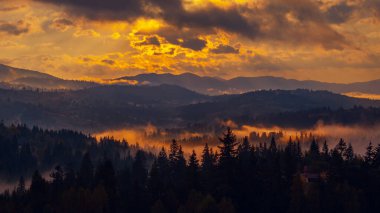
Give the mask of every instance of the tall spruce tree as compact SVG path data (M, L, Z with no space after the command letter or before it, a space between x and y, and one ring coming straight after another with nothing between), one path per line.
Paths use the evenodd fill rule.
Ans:
M354 153L353 148L350 142L349 144L343 155L344 155L345 160L350 161L354 160Z
M210 171L213 166L213 161L208 144L206 143L204 148L202 152L201 161L201 166L202 172L205 172Z
M188 170L187 178L188 180L188 184L189 184L191 189L199 189L199 161L197 158L197 156L194 150L193 149L192 153L189 158L187 170Z
M222 144L217 147L220 149L219 166L231 168L235 159L237 152L237 148L238 143L236 140L236 136L235 136L230 128L227 128L226 132L224 134L223 132L223 137L219 139Z
M370 142L367 147L366 150L366 152L364 156L364 160L367 165L372 165L374 161L375 157L376 154L372 144L372 142Z

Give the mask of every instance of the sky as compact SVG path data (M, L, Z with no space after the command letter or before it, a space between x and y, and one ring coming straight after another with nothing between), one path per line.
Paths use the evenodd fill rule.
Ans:
M80 79L84 80L107 79L143 73L167 73L178 74L188 72L203 76L215 76L228 79L239 76L277 76L294 79L346 83L380 79L380 0L106 0L0 0L0 63L16 67L36 70L67 79Z

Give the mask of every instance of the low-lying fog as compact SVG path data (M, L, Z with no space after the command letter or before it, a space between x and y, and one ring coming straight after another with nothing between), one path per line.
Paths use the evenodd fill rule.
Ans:
M380 139L380 126L369 127L353 126L329 125L318 124L314 128L301 130L275 127L267 128L245 125L239 127L234 122L230 121L223 124L232 128L237 137L241 141L243 137L248 136L252 144L257 144L270 141L271 136L275 135L279 144L286 144L291 136L293 141L300 141L306 149L314 137L320 145L326 140L331 150L338 142L340 138L344 139L346 143L351 143L356 154L364 154L366 148L370 142L375 145L379 143ZM125 139L131 144L137 144L141 147L155 152L163 147L168 148L172 139L176 139L183 147L185 153L189 153L193 150L200 154L206 142L212 147L218 146L218 137L221 136L221 132L201 132L179 131L175 132L162 130L150 124L146 126L126 129L110 130L94 134L95 137L99 139L103 137L113 137L120 140Z
M364 154L369 142L376 145L380 142L380 126L369 127L353 126L329 125L318 124L314 128L302 130L275 127L267 128L246 125L240 126L231 121L227 121L220 125L231 127L239 140L242 141L243 137L248 136L251 143L257 145L264 142L269 143L272 136L276 137L279 146L286 144L291 136L293 141L299 140L304 149L308 148L311 141L314 137L318 141L321 147L323 142L326 140L331 150L338 142L340 138L344 139L346 143L351 143L356 154ZM125 139L131 144L138 144L138 146L156 154L163 146L168 150L172 139L176 139L183 149L187 156L194 150L200 155L206 142L216 151L219 142L218 138L223 133L219 132L196 132L160 129L150 124L134 128L111 130L93 134L98 139L105 137L113 137L119 140ZM18 186L18 179L13 182L0 183L0 192L7 190L11 191ZM49 179L49 172L42 174L47 179ZM30 184L30 179L25 180L27 188Z

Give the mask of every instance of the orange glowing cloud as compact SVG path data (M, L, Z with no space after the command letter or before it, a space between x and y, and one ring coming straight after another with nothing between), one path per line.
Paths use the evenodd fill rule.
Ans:
M221 76L225 77L270 75L290 78L338 82L364 81L377 79L380 75L380 17L377 11L379 4L372 0L353 1L349 0L325 0L321 1L303 0L172 0L170 5L160 1L106 1L96 6L89 0L83 0L81 6L75 0L26 0L8 1L0 0L0 63L5 63L12 66L37 70L68 79L99 78L107 79L147 72L169 73L179 73L190 72L201 75Z

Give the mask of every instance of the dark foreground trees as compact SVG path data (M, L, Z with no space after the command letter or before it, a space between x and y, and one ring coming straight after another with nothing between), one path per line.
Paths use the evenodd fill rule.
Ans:
M106 143L95 144L81 154L81 159L75 168L65 165L55 166L48 177L37 171L32 174L30 189L23 176L14 191L0 194L0 212L55 212L59 213L84 212L178 212L183 213L248 212L377 212L380 208L380 147L370 143L364 156L355 155L351 145L341 139L333 149L315 140L311 141L310 148L302 152L299 142L290 140L286 145L279 145L275 139L269 140L267 144L252 144L246 137L240 144L231 130L227 130L220 139L221 144L215 152L206 144L202 153L191 153L186 157L180 144L173 140L169 150L162 148L156 157L152 158L150 154L140 150L132 154L120 155L127 152L110 152L110 150L123 150L123 145L116 148ZM99 156L98 148L111 154ZM63 150L66 144L62 144Z

